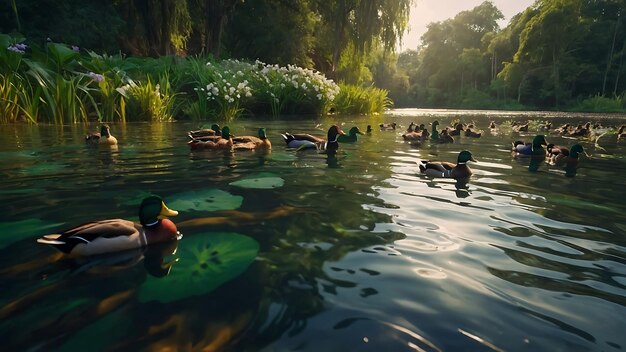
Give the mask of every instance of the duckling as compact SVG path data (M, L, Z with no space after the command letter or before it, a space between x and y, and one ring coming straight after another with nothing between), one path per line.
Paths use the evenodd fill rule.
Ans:
M570 125L569 123L562 125L554 130L554 132L560 135L564 135L569 133Z
M359 134L363 135L364 134L357 126L353 126L349 131L347 135L339 135L338 140L341 143L353 143L357 141L357 135Z
M617 142L626 140L626 133L625 131L626 125L621 125L617 133Z
M450 137L449 133L447 129L445 130L443 130L440 135L438 140L435 142L438 143L442 144L449 143L454 143L454 139L451 135Z
M550 131L550 130L552 126L551 122L547 122L539 125L538 128L539 131Z
M382 131L389 130L395 130L397 125L395 122L391 122L393 123L383 123L379 124L380 130L384 130Z
M465 130L464 134L466 137L479 138L482 136L482 133L480 132L473 131L471 127L470 129L469 127Z
M464 129L463 124L459 123L458 122L450 132L449 130L449 135L452 136L461 136L461 131L462 133Z
M408 127L406 131L407 133L414 132L414 129L418 126L413 122L411 122Z
M116 146L118 142L116 138L111 135L109 126L105 124L102 124L99 133L90 133L85 136L85 142L89 145L114 146Z
M527 123L523 125L522 125L516 122L515 121L512 125L512 131L515 132L527 132L529 127L529 124Z
M591 123L587 122L585 125L579 124L576 129L572 132L568 134L568 136L573 137L587 137L591 132L590 127L591 129Z
M492 131L497 129L497 127L495 121L491 121L489 125L489 129L492 130Z
M157 196L151 196L144 199L141 204L139 210L140 223L134 223L128 220L118 219L105 220L87 223L74 228L69 229L58 234L49 234L37 239L38 243L51 245L63 252L75 256L86 256L127 250L146 246L150 244L178 239L180 235L174 223L165 217L177 216L178 212L169 209L161 198Z
M467 165L468 160L476 162L470 151L464 150L459 153L456 164L443 161L421 161L418 163L421 173L432 177L443 178L466 179L472 175L472 170Z
M366 134L371 135L372 131L372 127L371 125L367 125L366 130Z

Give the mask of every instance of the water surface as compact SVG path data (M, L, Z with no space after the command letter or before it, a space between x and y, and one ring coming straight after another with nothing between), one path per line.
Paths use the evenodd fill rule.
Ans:
M186 132L198 126L191 122L112 125L111 130L121 143L116 150L87 148L83 143L84 134L98 126L0 126L0 196L2 200L0 258L0 329L4 349L17 351L82 350L134 351L141 350L299 351L346 350L381 351L619 351L626 348L626 240L624 236L626 147L608 127L626 123L626 116L434 110L394 110L383 116L277 120L239 120L230 125L236 135L253 134L260 125L266 128L274 147L271 153L188 151ZM173 219L184 236L180 241L131 252L88 259L72 259L34 241L42 234L57 232L88 221L112 218L137 219L138 204L147 194L157 194L181 214ZM563 169L541 164L537 172L528 171L529 161L512 157L509 151L512 140L530 140L538 132L512 133L507 126L491 132L487 127L490 119L500 123L552 121L554 126L566 122L601 122L605 134L598 140L564 138L547 133L547 141L568 146L580 141L588 153L574 177L566 177ZM279 133L286 131L324 135L330 125L337 122L345 129L394 121L399 124L398 131L375 131L352 144L342 144L335 160L314 152L286 150ZM461 137L453 144L410 147L400 136L410 122L428 124L437 118L444 127L454 120L473 121L485 132L480 139ZM478 162L470 165L475 172L466 188L448 179L431 179L418 174L417 163L421 158L453 161L462 149L471 150Z

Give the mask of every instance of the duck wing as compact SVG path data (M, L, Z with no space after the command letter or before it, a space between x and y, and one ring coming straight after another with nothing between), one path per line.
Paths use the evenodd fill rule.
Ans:
M136 233L141 229L141 225L133 223L132 221L121 219L111 219L87 223L65 231L58 236L56 240L63 241L70 238L79 238L88 242L90 242L100 237L109 238L126 236L130 236Z
M297 140L305 140L310 141L314 143L325 143L326 141L325 139L315 136L309 134L301 133L292 134L292 136Z

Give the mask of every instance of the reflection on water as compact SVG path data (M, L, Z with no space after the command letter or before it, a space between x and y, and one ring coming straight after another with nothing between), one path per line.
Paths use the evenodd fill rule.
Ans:
M626 346L623 330L626 314L626 258L624 180L626 143L618 142L612 126L624 124L625 116L438 110L395 110L384 116L291 121L236 121L230 128L239 135L252 134L264 126L275 148L270 152L189 152L186 131L199 127L189 123L111 125L111 131L120 140L117 150L84 147L84 133L96 126L0 126L0 194L3 200L0 281L0 328L6 350L124 350L355 350L495 351L538 350L623 350ZM180 241L131 252L85 259L71 259L34 242L37 237L88 221L120 217L137 220L137 204L149 193L160 194L173 209L182 210L175 220L184 236ZM568 138L542 131L548 142L562 145L583 144L587 155L576 170L556 167L536 158L519 158L511 156L511 141L532 139L546 119L554 125L592 121L602 123L601 139ZM397 130L374 130L352 143L343 143L336 154L285 149L280 132L303 132L325 137L328 126L377 126L381 123L397 122ZM456 136L454 144L407 145L401 136L411 122L427 125L436 118L444 128L457 120L475 123L481 138ZM479 162L471 165L474 174L469 180L431 179L419 173L418 160L455 160L460 150L470 150ZM511 132L512 121L531 125L529 132Z

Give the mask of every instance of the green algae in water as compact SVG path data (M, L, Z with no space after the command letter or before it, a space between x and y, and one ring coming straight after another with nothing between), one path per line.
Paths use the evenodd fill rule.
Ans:
M234 195L222 190L216 189L203 189L205 190L192 191L181 193L168 197L169 201L166 201L167 206L173 210L180 211L192 211L190 210L213 212L211 211L230 210L239 208L243 201L243 197Z
M141 302L146 302L154 300L164 303L176 301L192 296L206 294L243 273L256 258L259 248L258 242L250 237L235 233L202 233L185 237L180 243L177 254L178 260L172 267L169 275L163 278L149 277L140 289L138 297Z
M276 175L272 173L260 173L255 176L247 178L242 179L237 181L231 182L229 185L243 188L256 189L270 189L282 187L284 184L284 180Z

